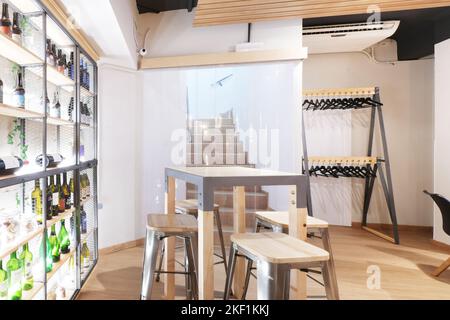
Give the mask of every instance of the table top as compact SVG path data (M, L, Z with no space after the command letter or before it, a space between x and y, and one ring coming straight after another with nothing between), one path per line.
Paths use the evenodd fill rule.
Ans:
M185 174L190 175L196 176L204 178L226 178L249 177L298 177L304 175L293 173L252 168L246 167L170 167L166 169L169 172L177 172Z

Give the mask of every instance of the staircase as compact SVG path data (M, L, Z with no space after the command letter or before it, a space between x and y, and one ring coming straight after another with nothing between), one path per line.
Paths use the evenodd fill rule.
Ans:
M241 166L256 167L248 162L248 153L244 149L244 145L239 136L232 113L230 112L226 116L215 119L199 119L189 121L188 128L189 137L187 148L187 166ZM269 197L268 193L262 190L258 185L257 187L246 187L246 225L249 230L254 230L255 224L255 211L269 211L268 203ZM221 188L214 191L214 200L220 207L223 228L225 233L232 232L233 228L233 188ZM186 199L197 199L197 187L191 184L187 184L186 193Z

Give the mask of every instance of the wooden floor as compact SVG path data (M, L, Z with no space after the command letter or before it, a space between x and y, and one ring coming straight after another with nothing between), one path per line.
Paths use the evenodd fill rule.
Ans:
M440 278L434 278L430 275L433 270L449 257L450 253L443 248L431 244L431 234L424 231L401 231L402 246L396 246L359 229L335 227L331 229L331 237L336 263L338 280L341 299L359 300L364 299L393 299L397 300L412 299L443 299L450 300L450 270L446 271ZM134 300L139 298L140 289L143 248L139 247L101 256L99 264L78 298L86 300ZM217 265L215 282L216 288L216 298L221 299L224 284L225 274L223 265ZM308 293L311 298L323 298L324 289L309 279L308 284ZM368 288L369 272L380 268L380 288ZM184 299L184 276L177 276L177 298ZM161 299L162 285L159 283L155 288L153 299ZM255 280L251 280L248 299L255 298ZM320 240L314 240L313 243L320 244Z

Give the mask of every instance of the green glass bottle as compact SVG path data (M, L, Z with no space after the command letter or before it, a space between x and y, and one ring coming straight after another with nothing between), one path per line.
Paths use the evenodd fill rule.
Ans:
M23 273L22 288L24 291L28 291L34 288L34 280L32 267L33 259L33 254L30 252L28 243L23 246L23 250L19 258L22 264L23 268Z
M18 253L14 252L10 255L10 259L7 264L8 280L9 280L8 285L9 286L8 293L8 300L21 300L22 296L22 266L20 260L16 258Z
M65 227L65 220L62 220L61 222L61 226L60 231L58 235L58 239L60 244L62 254L68 254L70 251L70 240L69 235Z
M56 233L55 225L52 225L51 230L51 232L49 240L51 248L51 255L54 263L56 263L60 261L60 244L57 236Z
M2 262L0 259L0 300L6 300L8 296L8 276L7 271L3 270Z
M44 259L45 256L46 262L45 260L46 266L46 272L48 273L52 271L53 269L53 260L50 242L48 237L46 232L45 234L45 239L43 239L41 247L41 251L40 254L42 259ZM45 254L44 252L44 242L46 247Z

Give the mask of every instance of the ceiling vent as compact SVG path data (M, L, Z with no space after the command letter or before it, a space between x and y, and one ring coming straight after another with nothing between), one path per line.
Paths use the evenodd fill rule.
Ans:
M310 54L337 53L348 52L357 52L362 51L392 36L397 30L401 21L387 21L385 22L350 24L335 25L311 27L305 27L303 30L303 46L308 47Z

